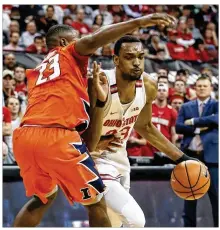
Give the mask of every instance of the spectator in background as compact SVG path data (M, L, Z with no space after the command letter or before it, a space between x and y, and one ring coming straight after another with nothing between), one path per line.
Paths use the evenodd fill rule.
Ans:
M4 62L4 69L8 69L9 70L14 71L14 69L16 65L16 58L14 54L12 53L7 53L6 55L5 53L3 64Z
M184 46L177 43L177 35L178 35L177 31L173 30L169 32L169 36L170 40L171 41L167 42L167 47L170 55L172 59L177 60L185 60L186 52L185 53L185 48Z
M63 24L67 25L72 26L73 21L72 16L71 18L68 14L67 16L64 16L63 19Z
M53 5L55 13L54 13L56 17L56 19L58 23L58 24L62 24L63 16L64 16L64 12L62 8L60 7L62 6L57 5ZM47 9L48 5L44 5L43 8L43 9L46 15L47 12Z
M93 24L94 25L98 25L100 28L103 24L104 20L104 18L102 14L97 14L94 19Z
M167 102L168 94L168 84L158 83L158 89L157 96L155 100L152 104L152 122L157 129L169 140L174 144L175 144L178 137L177 133L176 135L175 127L177 115L177 111L170 106ZM159 151L148 143L147 144L145 149L146 155L151 156L153 156L153 154Z
M164 68L165 69L161 68L159 69L158 69L157 73L158 81L159 83L159 78L162 77L167 78L168 81L168 78L169 70Z
M102 56L105 56L112 57L113 53L113 48L112 50L111 44L108 44L102 47L102 51L101 52Z
M43 14L43 10L42 5L37 5L38 4L34 5L19 5L19 10L21 17L21 21L20 25L21 27L21 31L24 31L26 27L27 24L32 21L37 19L39 16Z
M19 21L13 20L12 20L9 26L9 30L7 31L3 31L3 45L5 45L9 44L10 39L10 35L14 32L18 32L20 37L20 26L18 22Z
M127 16L128 16L132 18L137 18L142 16L142 5L123 5L124 10Z
M64 9L64 14L65 16L69 16L73 19L71 20L74 20L76 19L77 9L79 8L78 5L67 5L66 9Z
M195 90L191 88L186 86L187 81L189 76L189 74L188 70L182 69L181 69L177 71L176 76L176 81L178 81L179 80L184 82L185 83L185 87L183 87L183 88L185 91L184 96L185 100L192 100L196 98L196 94ZM182 88L181 86L176 86L176 89L181 91L178 92L177 90L176 92L181 94L182 93L180 88ZM171 93L172 95L175 91L175 88L173 92L172 90Z
M205 43L207 46L211 45L215 47L218 47L218 41L216 33L214 30L206 29L204 35L204 39Z
M45 32L46 34L50 27L54 26L52 25L57 25L58 23L57 18L56 20L55 10L53 5L48 5L46 9L46 12L45 16L44 16L40 18L39 29L43 30L44 34Z
M167 48L165 44L160 41L159 33L155 32L154 31L151 35L149 43L146 48L146 57L149 58L159 60L165 60L170 59L169 53Z
M80 7L84 9L85 16L84 21L85 25L86 23L91 29L91 27L93 23L93 10L90 6L86 5L80 5Z
M4 49L2 50L7 51L22 51L25 49L23 48L18 45L20 36L21 35L17 32L12 32L10 35L10 43L2 48Z
M193 39L192 33L190 31L187 27L187 23L186 25L185 21L179 21L179 23L177 29L177 33L178 33L176 41L178 45L179 44L185 47L185 60L189 60L191 61L196 60L196 53L194 48L193 45L195 43L195 39Z
M184 97L180 94L177 93L173 94L170 98L170 103L172 107L173 108L178 112L179 112L181 107L184 103Z
M214 59L210 54L206 48L204 41L201 39L197 39L194 48L195 46L197 56L197 60L203 62L208 62Z
M26 48L27 47L32 44L33 44L34 40L35 37L40 35L37 31L36 25L34 21L30 21L32 22L27 23L26 27L26 31L22 33L20 40L20 44L21 46Z
M191 13L192 6L188 5L184 5L182 8L181 14L182 14L179 19L181 21L182 21L186 22L189 17L190 17Z
M34 53L39 54L45 54L47 53L47 49L44 46L43 37L41 36L36 36L34 39L34 43L29 46L26 48L26 52Z
M88 25L83 22L85 17L84 9L80 9L82 8L78 9L77 8L77 12L76 19L73 21L72 26L75 30L80 31L78 32L82 35L86 35L92 32L91 31L91 30Z
M9 29L9 25L10 27L11 20L8 14L9 13L7 13L3 11L2 16L2 30L4 31L8 31Z
M11 120L11 115L10 111L7 107L3 106L3 119L2 132L3 138L4 140L4 136L8 136L12 134L12 126L11 122L12 118Z
M97 8L94 12L93 10L93 18L95 18L95 16L99 14L103 15L104 21L103 20L103 25L107 25L112 24L113 20L113 17L111 13L109 12L108 11L108 6L106 5L99 5L98 10Z
M211 183L208 192L211 204L214 223L214 227L218 227L218 179L218 124L218 102L210 97L212 89L211 81L210 81L209 77L202 75L197 79L196 84L196 90L197 100L191 101L182 105L178 117L176 125L176 129L177 133L185 135L184 136L181 146L181 150L185 153L191 157L197 158L201 161L205 163L208 168L210 175ZM184 227L196 227L196 212L197 200L189 201L184 200Z
M126 149L128 153L128 156L143 156L145 155L144 152L142 154L142 147L146 145L147 142L146 139L143 138L133 129L131 133L127 142L127 146Z
M200 31L204 31L205 27L207 24L207 23L215 21L215 18L216 12L213 11L210 5L202 5L202 7L198 13L196 14L194 18L195 18L196 26Z
M26 97L27 93L27 87L25 81L26 76L25 75L25 70L24 66L20 65L18 65L15 67L14 74L14 78L16 81L15 91L19 93L17 94L21 94L21 93L25 95Z
M12 71L8 70L4 70L2 75L3 77L3 85L2 89L3 91L3 95L4 105L6 105L6 100L7 102L8 97L17 95L15 91L13 89L12 80L14 76Z
M192 34L193 39L203 39L202 35L199 29L197 27L196 29L195 23L195 19L193 17L189 17L186 22L187 24L188 29L189 29Z
M13 137L13 131L20 126L20 123L23 115L21 112L21 105L19 99L15 97L9 97L7 100L6 105L9 110L11 113L12 123L11 121L12 127L12 134L8 136L5 137L5 142L7 145L9 150L7 159L5 163L10 164L14 164L15 162L15 158L14 158L12 141Z

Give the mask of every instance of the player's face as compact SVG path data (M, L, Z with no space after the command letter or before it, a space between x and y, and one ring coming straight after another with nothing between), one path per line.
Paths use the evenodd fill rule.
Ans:
M116 65L120 70L122 74L122 76L125 80L134 81L140 79L141 76L144 70L144 50L141 42L136 42L132 43L123 43L120 50L119 55L119 57L115 56L114 60Z

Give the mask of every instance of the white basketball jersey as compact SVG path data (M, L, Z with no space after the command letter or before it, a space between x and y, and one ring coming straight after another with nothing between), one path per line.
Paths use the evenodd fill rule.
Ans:
M116 144L120 144L120 147L114 147L114 151L118 152L105 151L104 150L100 158L95 159L95 163L101 163L110 164L115 166L119 169L127 171L130 171L130 166L129 161L127 156L126 145L128 139L136 121L140 112L144 106L146 102L146 96L144 84L143 80L143 76L138 80L136 82L136 92L135 97L131 103L125 104L121 104L120 99L118 93L116 82L116 69L106 70L104 71L107 77L109 85L109 95L104 110L104 117L102 129L102 136L113 135L121 140Z

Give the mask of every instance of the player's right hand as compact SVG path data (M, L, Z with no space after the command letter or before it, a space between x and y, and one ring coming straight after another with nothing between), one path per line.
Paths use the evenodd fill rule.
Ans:
M143 27L155 26L160 25L172 28L175 28L177 24L177 20L172 16L168 14L164 13L153 13L155 14L150 14L146 16L139 18L140 22L140 26Z
M93 82L94 88L96 92L97 99L101 101L101 102L105 102L107 99L109 87L108 86L108 82L104 72L100 72L100 64L99 66L95 60L93 63Z

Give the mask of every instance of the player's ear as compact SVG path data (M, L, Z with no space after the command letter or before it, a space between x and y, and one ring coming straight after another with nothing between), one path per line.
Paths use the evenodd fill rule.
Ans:
M115 55L113 55L113 61L116 66L120 65L119 64L119 57Z
M63 47L68 45L69 44L67 40L65 38L61 38L60 41L60 45L63 46Z

